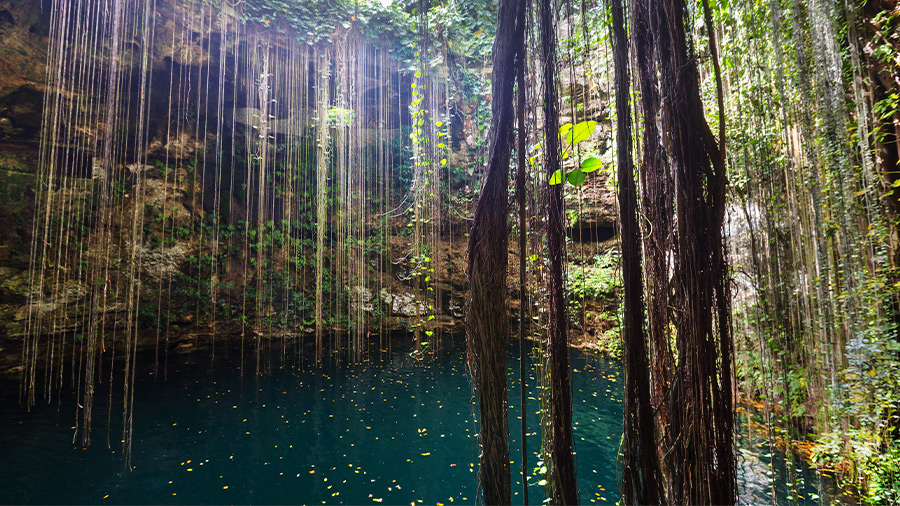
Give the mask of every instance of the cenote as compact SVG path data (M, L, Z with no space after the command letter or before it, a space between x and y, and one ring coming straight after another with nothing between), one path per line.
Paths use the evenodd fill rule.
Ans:
M0 504L483 504L638 505L900 503L900 142L900 6L893 0L0 0L0 403Z
M95 425L94 443L88 449L73 443L71 393L27 413L14 409L4 410L0 422L0 445L17 458L3 463L0 476L5 486L1 502L7 504L378 504L469 504L476 500L478 455L476 410L460 337L436 353L414 354L407 338L357 364L335 364L335 355L323 366L316 366L312 348L301 350L292 345L274 346L264 354L269 373L240 375L240 349L220 348L214 361L205 350L171 355L166 380L156 378L148 366L136 387L132 470L126 470L120 453L121 417L115 404L110 418L105 405ZM581 497L585 503L616 504L619 499L617 480L622 411L622 370L617 361L572 349L575 452ZM763 448L747 448L741 462L741 502L748 504L770 502L767 458L760 459L768 445ZM782 454L778 453L778 504L830 504L831 498L816 495L823 481L803 465L793 476L801 485L788 488ZM529 499L533 504L544 500L539 474L540 426L532 372L528 392ZM517 435L519 387L517 368L509 368L512 468L521 469L521 446ZM0 398L8 407L16 404L16 393L6 389ZM520 504L519 481L514 480L514 502ZM510 365L518 359L518 348L510 350ZM249 367L256 359L248 355L243 362ZM146 353L141 357L152 364L153 356ZM823 489L834 485L826 478Z

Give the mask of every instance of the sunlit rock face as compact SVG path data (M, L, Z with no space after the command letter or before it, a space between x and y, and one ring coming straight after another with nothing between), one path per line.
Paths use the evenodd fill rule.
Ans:
M27 273L32 234L36 177L39 165L39 142L46 76L46 37L48 13L41 11L39 1L2 1L0 5L0 371L13 367L16 351L8 350L3 338L9 336L22 336L24 317L24 307L28 297L29 281Z
M471 204L483 168L478 158L484 132L477 130L477 100L445 94L455 74L440 60L427 80L407 65L400 65L386 48L349 31L310 46L265 25L244 24L234 8L191 8L173 0L157 1L154 16L142 17L139 3L123 2L124 25L136 35L122 39L113 60L109 43L54 53L64 46L49 38L53 11L37 1L0 1L0 246L0 264L8 275L0 294L0 336L22 337L30 317L40 323L41 332L79 331L92 311L105 325L119 326L128 321L154 336L161 325L180 336L201 333L209 326L226 335L245 322L292 328L298 333L315 332L317 276L322 275L321 329L329 333L369 327L402 330L418 319L417 328L462 331L466 296L465 250ZM569 199L569 235L576 244L573 253L588 258L614 243L614 205L604 176L597 176ZM603 117L603 96L581 76L572 88L591 118ZM418 146L411 140L420 120L412 117L416 108L430 111ZM593 139L608 150L609 122L599 125ZM108 85L111 71L122 92L110 103ZM83 24L103 36L112 28L107 21ZM129 291L141 300L140 314L129 314ZM47 74L48 54L58 62L49 68L66 72ZM317 216L318 198L325 207L323 221ZM33 279L28 276L31 265L43 267ZM320 174L316 163L320 157L327 160Z
M46 79L46 58L49 17L49 12L41 8L41 2L37 0L5 0L0 3L0 54L0 97L4 96L26 86L42 92Z

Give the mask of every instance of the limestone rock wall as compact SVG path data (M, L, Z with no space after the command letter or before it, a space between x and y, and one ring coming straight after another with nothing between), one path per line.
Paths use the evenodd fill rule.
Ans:
M190 126L223 122L247 126L262 120L247 115L254 109L243 103L227 104L224 118L218 118L218 106L210 97L200 103L186 94L200 117L193 117L174 133L166 122L172 107L168 84L176 68L180 75L199 76L218 57L218 35L211 23L203 28L185 26L172 0L160 0L149 69L156 84L150 91L148 165L116 167L123 183L112 222L109 251L135 254L141 267L140 290L153 302L155 290L174 281L174 298L167 302L178 311L170 322L176 331L191 334L206 332L195 309L210 286L199 287L197 264L205 253L194 236L179 231L198 228L209 213L215 186L191 173L191 158L216 141L213 133ZM35 238L35 197L38 187L49 28L48 0L0 0L0 360L18 356L11 352L23 334L31 283L29 275L31 247L41 247L43 238ZM445 214L432 254L442 273L433 284L433 303L416 300L406 216L394 216L386 223L391 235L384 266L371 257L372 270L385 269L378 286L357 286L352 279L343 280L343 292L349 312L357 310L388 323L388 329L407 329L407 320L426 309L435 315L428 326L455 334L463 329L466 293L465 258L467 221L459 215ZM615 244L615 202L604 175L596 173L580 191L571 193L569 230L575 258L587 258ZM84 237L70 237L89 243L90 196L96 189L98 168L92 153L77 150L102 134L100 123L71 130L66 154L78 167L72 172L80 181L59 197L87 210ZM76 331L91 297L90 280L69 280L36 296L37 315L52 315L52 332ZM239 307L247 266L228 258L220 273L206 281L230 288L219 291L220 300L208 300L202 304ZM481 171L471 138L472 119L464 117L452 128L462 139L446 157L454 164L474 166L473 175ZM110 321L120 321L124 311L124 294L114 294L104 308ZM599 98L584 99L585 83L575 86L591 115L602 119L606 107ZM254 84L226 69L225 83L209 82L209 86L230 89ZM129 234L137 211L145 215L142 244L133 244ZM375 215L363 224L373 237L385 223ZM400 138L403 117L390 119L389 132ZM138 173L144 178L140 201L131 182ZM314 269L308 264L298 270L298 277L314 278ZM113 275L122 279L129 274L119 265L111 265ZM472 187L458 188L462 200L472 197ZM133 41L124 50L140 53L140 41ZM98 253L87 248L81 261L89 261ZM601 125L596 136L608 137L609 125ZM299 333L309 330L308 322L293 325ZM135 135L132 123L126 123L128 137ZM517 292L512 273L509 294ZM159 308L145 308L151 319ZM510 266L517 266L517 257L511 252ZM236 212L247 212L238 199ZM59 259L70 268L74 259ZM126 64L123 72L138 72ZM238 135L228 143L244 142ZM332 324L336 330L342 323L337 319ZM366 90L379 90L368 82ZM243 183L236 174L236 188ZM302 291L309 298L309 284Z

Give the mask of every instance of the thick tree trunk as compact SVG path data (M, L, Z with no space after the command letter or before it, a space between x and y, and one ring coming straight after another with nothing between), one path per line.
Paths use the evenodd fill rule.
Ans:
M858 9L855 5L847 5L849 37L856 36L857 40L851 40L851 49L859 52L868 72L867 90L871 107L891 99L891 94L900 88L900 68L892 61L886 62L875 55L887 47L889 53L896 53L900 47L895 39L883 35L884 24L889 21L882 21L885 12L893 12L897 7L896 0L876 0L862 3L858 11L850 13L850 9ZM875 156L884 184L884 197L885 203L893 217L900 217L900 196L894 187L900 179L900 111L895 110L893 114L873 114L872 123L875 132L872 136L875 150ZM897 221L892 240L894 266L900 265L900 220ZM896 296L893 305L893 318L896 323L900 323L900 300ZM860 18L857 26L856 17Z
M549 343L551 390L550 395L551 425L551 459L553 467L551 488L553 504L578 504L578 494L572 445L572 397L570 373L568 363L568 320L566 310L566 298L563 274L565 237L564 204L561 185L548 185L548 253L549 271L548 275L549 293ZM546 178L548 182L553 174L560 169L559 116L555 78L556 64L556 39L552 1L542 0L539 5L539 18L544 86L544 129L547 158Z
M647 285L648 327L650 349L651 397L657 433L659 464L664 465L663 455L670 439L668 428L668 393L674 368L674 357L670 346L669 305L670 282L669 277L669 253L672 247L673 209L671 196L674 182L662 147L658 120L661 121L659 87L653 34L658 23L656 0L631 0L631 31L636 58L642 115L643 158L640 167L642 186L642 210L647 225L644 230L645 276ZM662 468L663 476L668 476L667 472Z
M659 504L660 497L658 460L654 434L654 417L650 400L649 367L643 327L643 305L642 258L637 208L637 198L632 157L632 125L629 104L629 80L628 47L622 0L612 0L612 30L615 73L617 124L618 180L624 291L624 309L623 328L625 383L624 435L624 463L622 477L623 504Z
M661 2L659 29L656 34L663 108L671 108L661 127L675 175L676 223L674 298L678 362L670 391L669 410L671 435L669 468L672 475L669 501L679 504L734 504L736 500L735 462L733 448L732 351L723 231L725 204L726 172L717 143L706 121L699 93L699 76L695 59L689 54L685 31L685 0L665 0Z
M524 9L524 2L513 0L501 0L498 17L497 35L493 49L493 96L489 159L482 193L477 206L468 248L470 295L467 323L467 338L469 365L478 395L480 419L481 466L479 476L486 504L509 504L511 500L511 485L508 440L508 395L506 375L506 359L509 334L506 285L508 257L508 216L507 207L510 157L513 140L514 104L513 99L517 53L524 36L523 27L516 27L520 9Z

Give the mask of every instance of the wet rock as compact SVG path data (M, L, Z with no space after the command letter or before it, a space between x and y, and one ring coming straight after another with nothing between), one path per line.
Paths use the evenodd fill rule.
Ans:
M154 169L154 167L150 165L136 164L133 164L125 166L131 174L144 173Z
M0 137L7 140L14 139L33 140L39 138L42 122L43 100L43 93L30 85L24 85L0 97Z
M27 270L21 270L9 267L0 266L0 303L16 305L23 305L27 302L29 290L29 279Z
M168 248L150 248L143 246L137 246L136 255L140 262L142 273L150 280L158 281L162 279L166 279L178 272L179 267L187 256L187 250L183 245L177 244Z
M0 304L0 336L4 333L9 337L19 337L23 335L26 321L30 315L46 323L52 322L54 332L64 332L76 329L86 300L89 296L89 288L84 284L75 280L62 281L63 286L52 295L47 295L28 304L28 293L34 293L29 281L30 277L26 271L4 280L0 291L14 294L15 304ZM122 305L110 304L107 310L121 310Z
M9 10L3 9L5 10L0 10L0 30L5 30L16 26L15 20L12 14Z
M173 136L166 140L159 138L153 139L149 144L147 152L147 157L165 160L179 160L190 159L205 148L205 144L199 140L189 132L181 132L177 136Z
M36 181L35 177L37 153L30 150L20 150L16 146L0 144L0 265L17 267L19 269L27 269L29 258L33 220L34 192Z
M607 185L608 177L606 173L598 171L588 175L587 179L580 192L572 194L572 198L567 200L567 210L569 210L568 235L575 241L579 243L605 243L615 238L617 233L617 214L615 193Z
M426 313L427 309L426 305L420 302L416 302L416 296L410 292L391 293L386 289L382 289L380 295L390 309L391 316L399 316L412 317Z
M0 96L4 96L24 86L29 86L39 91L43 91L46 81L46 65L47 45L45 37L48 31L50 8L42 8L42 0L0 0Z
M366 313L373 313L375 308L374 304L375 296L369 289L363 286L357 286L347 290L349 290L351 295L350 300L350 307L353 312L361 310Z
M451 299L449 310L450 310L450 315L455 318L464 318L464 302L460 299Z
M157 28L154 51L156 55L155 61L162 62L169 58L179 65L187 66L194 65L198 66L206 64L209 58L209 54L195 39L200 39L200 34L190 30L185 30L183 26L177 26L174 20L169 20Z

